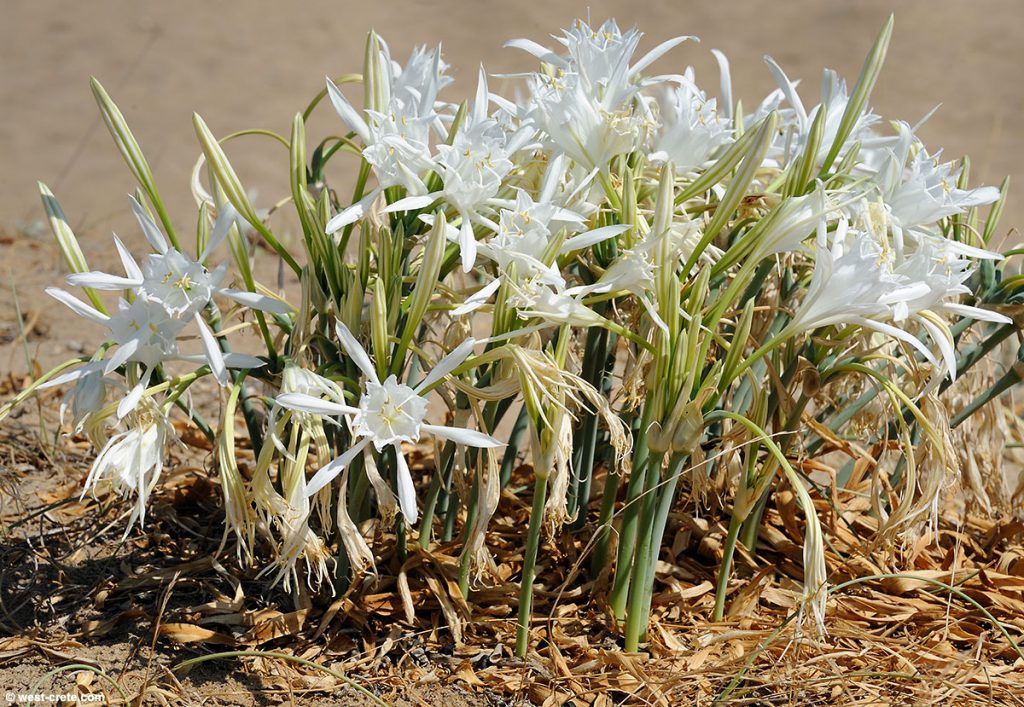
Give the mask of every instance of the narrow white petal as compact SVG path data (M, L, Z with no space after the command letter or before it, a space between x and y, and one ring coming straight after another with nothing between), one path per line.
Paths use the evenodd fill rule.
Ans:
M562 245L559 253L564 254L589 247L595 244L614 237L629 230L633 226L626 224L620 224L598 228L572 237L566 240Z
M364 197L358 202L344 209L329 220L325 229L326 234L330 235L353 223L363 218L366 211L372 203L379 195L381 190L377 187Z
M107 360L104 372L106 374L111 373L125 363L135 354L139 347L139 339L131 339L117 347L110 359Z
M365 121L330 78L327 78L327 88L330 99L336 111L346 125L357 134L364 143L369 143L371 139L370 131Z
M44 291L49 295L64 304L77 314L81 316L97 323L104 324L110 320L108 316L103 314L91 306L86 304L69 293L54 287L49 287Z
M459 234L459 240L461 259L463 271L468 273L472 268L475 263L476 257L477 245L470 220L464 214Z
M932 321L922 317L918 319L928 332L933 341L936 343L942 356L951 380L955 381L956 375L956 352L948 330L944 331Z
M478 84L473 107L473 118L474 124L479 124L487 119L488 111L488 95L487 76L482 63L479 68L478 79Z
M629 73L633 75L641 71L651 64L671 49L688 40L700 41L695 36L681 36L663 42L651 50L646 54L631 67Z
M117 419L122 419L133 410L138 404L147 386L141 381L131 389L126 397L119 402L117 409Z
M725 54L717 49L712 49L711 51L717 61L720 73L720 88L723 105L720 106L720 111L726 119L732 120L733 114L733 107L731 75L729 63Z
M200 314L198 312L194 318L199 329L200 335L205 357L215 378L222 386L227 385L228 381L226 366L223 358L223 354L212 332Z
M134 196L129 196L131 207L134 214L143 232L144 237L157 252L161 254L165 253L168 249L168 244L160 230L151 218L145 209Z
M56 377L38 386L39 390L57 387L70 382L76 381L91 371L89 364L82 366L82 367Z
M336 323L336 332L342 347L348 355L367 378L371 382L379 384L380 382L375 369L369 357L369 356L346 326L339 319Z
M316 472L306 485L305 494L308 498L313 496L333 480L361 453L370 442L370 438L365 438L346 451L340 456L327 464Z
M85 288L108 291L113 291L136 288L142 285L142 278L136 279L123 277L96 271L87 271L89 272L74 273L67 276L65 281L70 285Z
M960 316L977 320L1006 324L1010 324L1014 321L1006 316L994 311L972 306L955 303L946 303L942 305L942 309Z
M199 262L205 262L210 255L212 254L228 235L231 227L240 217L236 209L229 203L226 203L220 207L218 216L211 231L208 242L199 258Z
M468 446L482 448L498 448L506 445L492 436L475 430L425 424L421 426L421 430L436 437Z
M385 213L416 210L425 208L431 204L438 197L439 193L435 192L430 194L415 196L410 196L400 199L389 205L382 210Z
M251 308L266 312L282 314L289 314L293 309L285 302L277 298L246 291L227 289L218 289L218 293L232 300Z
M286 393L275 398L275 402L285 408L297 411L329 416L354 415L358 413L357 408L328 401L303 393Z
M417 503L414 485L409 468L401 448L396 445L397 474L399 503L404 517L408 525L416 522L418 516Z
M430 387L441 380L465 361L473 351L476 341L472 338L468 338L439 361L424 378L415 389L417 393Z
M451 313L455 316L460 316L469 312L477 309L485 303L499 288L501 284L501 279L495 279L467 298L463 304L454 308Z
M133 257L130 252L118 237L114 234L114 241L125 272L128 277L134 280L142 281L144 277L141 269Z
M534 56L543 62L563 68L570 68L567 61L550 50L534 41L527 39L514 39L506 42L503 47L510 48L515 48L525 51Z
M255 369L266 365L267 362L255 356L232 352L227 352L223 354L225 366L232 369Z

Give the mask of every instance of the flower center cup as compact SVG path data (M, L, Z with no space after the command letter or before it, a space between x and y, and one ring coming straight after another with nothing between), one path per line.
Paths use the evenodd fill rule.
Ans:
M354 419L354 432L359 436L370 437L378 451L390 444L397 445L404 441L414 442L419 439L421 426L427 411L427 401L408 386L397 382L396 376L392 375L381 384L368 382L359 403L359 412Z

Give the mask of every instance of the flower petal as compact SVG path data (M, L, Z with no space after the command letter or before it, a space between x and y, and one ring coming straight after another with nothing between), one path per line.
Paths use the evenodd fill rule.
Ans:
M250 308L270 313L285 314L291 313L292 309L288 303L277 298L246 291L221 288L217 292L221 295L246 306Z
M495 438L479 431L453 427L422 424L421 430L436 437L468 446L480 448L498 448L506 445Z
M144 277L141 269L130 252L116 235L114 235L114 241L125 272L128 277L134 280L142 281Z
M103 314L91 306L86 304L69 293L54 287L47 287L45 292L67 306L78 315L100 324L104 324L109 321L109 317Z
M418 393L423 390L427 390L441 380L465 361L472 352L476 341L472 338L468 338L439 361L416 387L414 391Z
M336 332L342 347L348 355L370 381L379 385L380 382L375 369L368 355L344 323L339 320L336 323Z
M115 291L135 288L142 285L142 279L133 279L96 271L85 272L68 274L65 281L70 285L78 287L109 291Z
M357 408L329 401L303 393L286 393L275 398L275 402L283 407L292 410L330 416L354 415L358 413Z
M168 244L160 230L139 201L133 196L129 196L131 207L134 214L143 232L144 237L157 252L161 254L166 253L168 249Z
M349 128L357 133L364 143L369 143L371 139L370 131L365 121L330 78L327 78L327 88L330 99L338 115Z
M205 358L208 363L215 378L222 386L227 385L228 380L226 367L221 349L216 339L201 315L197 312L194 318L199 329L203 349Z
M306 485L305 494L308 498L313 496L333 480L361 453L370 442L370 438L365 438L347 450L340 456L327 464L316 472Z
M414 484L404 454L400 448L396 445L398 496L401 509L407 523L412 524L416 522L418 515Z

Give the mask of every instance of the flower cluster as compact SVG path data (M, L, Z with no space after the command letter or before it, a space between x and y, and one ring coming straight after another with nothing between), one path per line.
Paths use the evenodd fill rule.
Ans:
M639 54L642 34L609 21L597 27L579 21L550 47L523 38L507 43L540 63L521 78L515 100L493 93L482 67L471 99L457 104L445 96L451 81L440 49L418 48L402 66L377 34L369 35L363 74L331 82L278 140L290 147L290 201L301 225L301 248L290 249L250 201L219 142L196 115L201 154L192 184L200 210L195 259L182 250L141 151L115 105L98 84L93 85L105 120L141 186L132 208L152 251L140 264L115 237L124 276L89 271L59 207L44 186L44 201L72 274L67 278L91 303L52 287L49 294L110 332L96 356L67 364L36 387L69 383L75 420L102 448L85 489L105 484L136 496L138 521L161 472L168 414L176 405L216 442L227 521L251 561L269 544L282 578L321 582L331 557L345 556L355 578L376 565L367 519L427 548L463 523L462 587L487 579L487 526L521 456L531 461L534 514L524 533L518 651L526 650L535 565L542 528L591 528L594 574L614 568L607 603L634 650L645 629L669 510L677 503L705 504L709 487L732 500L715 612L721 619L736 543L755 551L760 514L780 477L795 490L805 516L805 604L821 626L828 569L811 487L789 458L830 450L821 429L840 435L852 415L880 393L888 406L871 433L900 440L903 461L879 459L874 474L916 462L912 441L923 436L935 450L950 431L937 396L1014 327L1000 309L1017 291L1000 285L1002 256L991 248L1004 189L969 186L966 163L941 162L906 123L884 121L867 107L893 25L883 28L852 91L836 73L826 70L813 106L776 62L766 61L778 87L748 112L732 94L729 62L717 50L718 94L699 85L693 68L672 71L697 45L680 36ZM906 473L896 495L880 503L881 538L908 531L924 493ZM248 230L263 240L295 277L280 291L257 283ZM208 426L184 394L206 375L216 380L228 401L220 427ZM307 152L305 119L322 104L333 106L341 133ZM234 455L234 415L243 415L257 460L254 470ZM257 356L232 353L227 334L244 330L260 334L267 349ZM337 163L348 156L358 176L350 199L330 188ZM181 342L197 335L202 353L184 354ZM231 258L207 267L225 241ZM121 293L112 311L100 292ZM112 424L124 429L108 441L102 431ZM222 285L233 262L235 285Z

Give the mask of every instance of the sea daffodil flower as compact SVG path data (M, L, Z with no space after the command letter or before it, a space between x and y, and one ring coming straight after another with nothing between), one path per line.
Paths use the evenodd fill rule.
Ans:
M367 353L344 324L338 321L336 331L342 348L366 377L357 407L339 401L331 401L301 393L286 393L277 397L276 401L280 406L296 411L346 419L354 437L353 445L339 456L319 469L306 486L306 495L313 495L329 483L372 444L379 453L389 446L394 448L397 466L398 496L403 515L409 524L415 522L418 514L413 480L401 446L403 442L415 443L425 434L471 447L496 448L504 445L491 436L478 431L425 423L427 404L426 396L433 387L463 363L472 352L475 341L469 338L439 361L417 386L412 387L400 382L392 375L381 381Z

